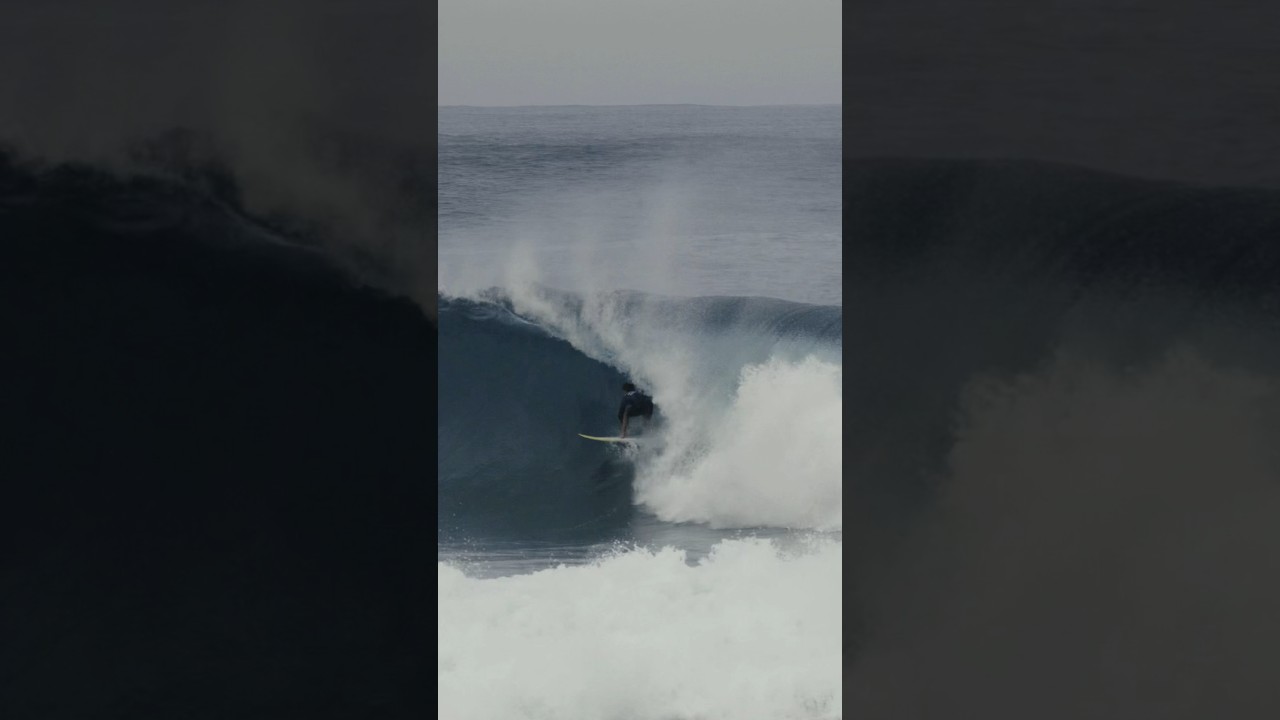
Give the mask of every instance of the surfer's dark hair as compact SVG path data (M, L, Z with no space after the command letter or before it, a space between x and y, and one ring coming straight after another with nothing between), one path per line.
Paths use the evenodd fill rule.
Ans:
M634 391L636 388L634 384L628 382L623 384L622 389L627 392Z

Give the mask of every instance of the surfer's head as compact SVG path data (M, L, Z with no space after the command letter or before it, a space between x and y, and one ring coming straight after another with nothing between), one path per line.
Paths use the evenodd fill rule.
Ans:
M634 384L628 382L623 384L622 388L624 392L633 392L636 388Z

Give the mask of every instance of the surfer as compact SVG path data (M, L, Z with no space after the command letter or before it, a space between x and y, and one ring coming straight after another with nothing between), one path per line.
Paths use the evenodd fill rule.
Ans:
M647 421L653 417L654 405L652 398L638 391L635 385L628 382L623 385L624 394L618 412L618 417L620 424L620 432L619 437L623 438L627 437L628 422L631 417L644 417Z

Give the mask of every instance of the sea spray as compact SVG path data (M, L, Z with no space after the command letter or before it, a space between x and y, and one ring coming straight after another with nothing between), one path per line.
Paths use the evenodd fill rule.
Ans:
M642 471L636 498L664 520L705 522L714 527L776 526L830 530L840 530L842 511L841 438L841 367L811 356L795 363L777 359L745 367L728 415L716 424L682 427L683 434L668 439L671 449Z

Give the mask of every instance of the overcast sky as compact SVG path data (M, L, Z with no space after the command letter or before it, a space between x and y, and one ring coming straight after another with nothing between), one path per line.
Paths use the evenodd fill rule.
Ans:
M513 105L686 103L732 105L793 104L837 104L841 102L841 2L835 0L471 0L439 0L438 99L439 105Z

